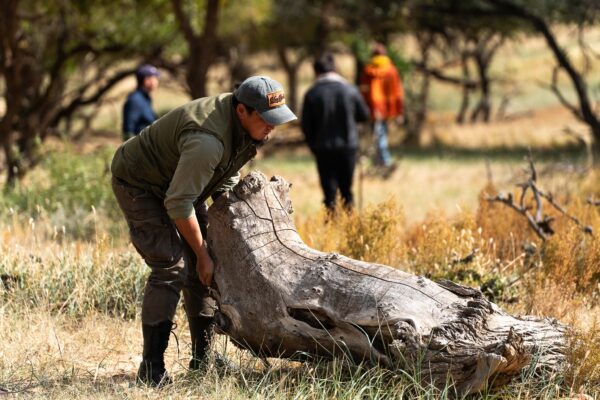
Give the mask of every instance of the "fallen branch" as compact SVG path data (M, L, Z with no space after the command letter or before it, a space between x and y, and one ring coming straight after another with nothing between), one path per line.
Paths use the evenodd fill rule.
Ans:
M259 172L248 174L231 192L220 197L209 209L209 245L215 261L214 281L218 289L214 293L218 306L215 318L219 330L229 336L233 342L261 357L281 357L303 360L317 358L345 357L357 363L364 362L418 374L425 383L430 382L441 388L450 383L459 395L478 392L490 386L504 384L534 360L541 370L555 371L563 367L566 327L555 320L509 315L484 297L480 291L445 280L437 282L387 266L358 261L335 253L324 253L308 247L301 239L290 216L292 206L288 196L290 185L280 177L267 178Z

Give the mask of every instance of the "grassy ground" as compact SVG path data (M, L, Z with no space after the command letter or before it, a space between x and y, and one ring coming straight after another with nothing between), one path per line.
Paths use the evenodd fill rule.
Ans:
M586 151L563 132L565 127L581 131L581 126L537 86L534 80L548 71L548 56L541 42L533 40L503 50L505 55L520 55L516 61L509 57L497 66L496 73L511 70L523 92L515 96L513 112L530 111L515 118L486 125L454 125L449 114L457 103L456 93L442 86L436 86L434 110L428 125L423 149L406 149L396 146L404 133L395 127L391 139L399 168L387 181L370 174L368 160L363 160L355 181L355 193L360 213L338 217L337 224L327 224L320 205L322 197L313 160L305 148L279 148L274 140L259 158L243 170L258 169L269 175L279 174L293 184L291 195L297 227L308 245L375 262L380 262L434 278L447 278L486 290L486 295L512 313L555 317L577 329L568 354L571 365L559 375L539 377L527 371L504 389L482 393L480 397L490 399L577 398L581 393L600 398L600 245L597 236L587 236L566 217L546 206L545 211L555 216L556 234L545 243L539 241L516 212L484 201L482 192L511 191L528 176L523 172L526 149L531 145L540 176L539 183L571 213L600 232L600 210L584 203L589 196L600 197L599 171L586 171ZM263 399L447 398L450 394L419 385L413 372L397 372L349 367L344 362L299 364L271 359L269 367L219 337L213 350L227 354L242 371L221 373L212 364L205 375L186 373L190 339L182 310L178 310L177 326L167 353L167 365L176 383L162 391L133 385L141 350L139 306L147 269L128 243L126 229L108 187L107 165L119 139L120 102L102 108L98 125L111 133L68 146L58 142L44 165L29 175L18 191L0 197L0 395L39 398L152 398ZM167 82L156 95L157 108L163 111L187 100ZM456 262L476 249L480 250L470 264L456 269ZM288 139L300 136L296 127L288 127L277 134ZM302 68L304 86L311 82L309 68ZM121 95L129 89L130 82L119 88ZM217 70L211 88L217 90ZM370 148L366 138L362 150Z
M243 371L221 375L212 366L206 374L188 374L185 368L189 351L189 337L183 312L178 312L177 327L167 354L167 366L177 381L170 389L154 390L133 385L141 350L139 303L147 269L127 242L124 224L115 212L103 166L109 161L113 146L89 146L86 158L73 148L50 157L44 167L33 173L22 191L2 199L0 234L0 275L6 276L0 289L0 391L41 398L131 398L186 397L242 399L249 398L444 398L449 394L416 384L414 375L352 368L338 362L331 364L301 364L272 360L269 368L220 337L214 349L229 356ZM555 317L580 329L582 341L573 341L573 356L577 361L567 374L542 378L527 374L505 389L482 394L481 398L559 398L580 392L600 396L598 327L599 294L596 281L600 270L600 246L596 238L583 249L577 244L585 240L564 217L557 220L558 234L545 247L532 271L522 246L536 240L518 215L510 210L485 208L478 194L488 185L487 158L496 188L509 191L524 178L523 149L506 150L439 149L402 152L399 170L388 180L365 175L363 185L363 213L339 219L337 224L325 224L320 205L321 196L314 164L305 150L288 151L257 160L251 168L281 175L294 184L292 191L298 229L311 246L389 265L435 278L444 277L477 287L492 282L494 300L511 312ZM540 186L555 193L574 214L600 231L600 213L582 203L586 195L600 196L597 174L582 174L582 151L540 151L534 151L540 173ZM469 268L455 270L453 260L464 257L476 247L481 251Z

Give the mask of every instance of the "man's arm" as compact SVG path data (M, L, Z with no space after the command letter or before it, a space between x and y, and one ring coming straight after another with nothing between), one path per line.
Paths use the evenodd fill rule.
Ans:
M305 137L307 143L311 150L313 150L314 143L314 130L313 117L314 119L312 108L311 110L312 105L310 100L309 95L305 95L303 103L301 119L301 129Z
M222 156L223 150L222 144L212 135L191 132L187 135L183 135L179 142L180 158L176 170L166 194L165 205L167 212L175 224L180 233L195 253L197 260L196 267L200 280L206 285L210 285L214 268L213 263L208 253L194 209L193 204L212 178L214 171Z
M401 118L404 114L404 91L401 79L398 71L394 68L394 73L392 77L393 78L392 83L393 83L394 97L397 102L396 106L398 111L398 114Z
M240 177L240 173L239 171L224 181L215 191L211 196L212 200L215 201L223 194L233 189L238 182L239 184Z
M353 96L355 104L355 113L354 117L357 122L367 122L370 116L370 111L364 99L358 89L351 88L353 89L351 91Z
M178 218L174 220L175 225L180 233L195 253L197 259L196 268L198 276L202 283L206 286L210 286L214 271L214 264L208 252L206 243L202 235L198 221L195 214L188 218Z

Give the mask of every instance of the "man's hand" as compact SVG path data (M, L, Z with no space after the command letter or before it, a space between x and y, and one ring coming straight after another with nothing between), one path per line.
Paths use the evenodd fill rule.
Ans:
M175 219L174 222L183 237L190 246L194 252L197 260L196 265L196 269L199 279L205 286L210 287L214 271L214 264L209 254L196 217L194 213L191 217L183 219Z
M210 287L212 280L214 272L214 264L205 247L204 250L201 254L197 255L197 260L196 269L198 276L200 280L205 286Z

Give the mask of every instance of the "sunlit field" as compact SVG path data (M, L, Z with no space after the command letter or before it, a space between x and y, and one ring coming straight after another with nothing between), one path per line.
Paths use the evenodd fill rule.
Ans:
M178 313L177 342L172 335L166 363L176 380L170 389L147 389L133 385L141 350L139 307L146 268L128 242L126 231L110 193L107 169L113 146L103 144L83 157L70 147L50 156L44 166L30 175L22 189L2 198L0 238L1 310L2 349L0 353L0 388L4 391L51 398L127 398L200 396L206 398L355 398L369 392L368 398L411 397L438 398L450 395L418 384L410 374L352 367L342 361L331 364L302 364L271 360L269 367L219 337L213 350L226 354L242 370L228 373L211 367L206 375L186 373L190 341L183 312ZM298 230L309 246L389 265L436 279L446 278L483 289L487 296L512 313L554 317L577 328L572 347L574 364L561 376L539 378L530 374L499 391L483 395L489 398L553 398L581 392L597 397L600 386L599 345L598 340L600 245L597 238L585 234L565 217L557 214L556 234L541 244L520 215L502 205L487 202L484 195L513 190L526 177L524 153L476 155L447 150L440 154L402 151L399 168L387 181L368 174L369 164L365 159L361 206L354 215L340 213L335 221L326 223L315 166L306 151L296 150L258 159L250 168L280 175L293 184L291 193ZM541 151L538 159L539 185L555 194L558 201L597 233L600 229L600 211L585 202L589 196L600 197L598 171L584 171L584 157L575 150L563 158ZM456 262L478 249L476 257L467 265Z
M508 386L482 393L478 398L495 399L600 398L600 206L592 204L600 198L600 169L590 167L585 145L565 133L565 127L582 132L583 127L534 84L514 99L514 118L487 124L457 126L451 120L454 91L437 86L435 105L420 149L406 149L399 145L404 133L402 127L394 127L391 134L392 150L399 167L387 180L375 174L370 162L371 140L365 130L354 185L356 206L353 213L338 212L333 218L324 212L315 163L305 146L288 144L301 135L294 124L280 130L242 174L255 170L282 176L293 185L290 193L297 229L308 246L390 266L434 279L446 279L477 288L508 312L556 318L572 327L567 364L561 373L541 375L528 368ZM205 374L187 372L190 343L185 314L180 308L165 359L175 383L159 390L135 385L135 374L141 358L140 300L148 270L128 241L126 227L111 192L109 164L119 139L120 102L105 104L96 123L97 132L76 143L50 142L44 162L24 179L14 192L0 194L0 395L31 398L95 398L316 399L454 398L452 384L442 391L419 383L419 371L393 371L351 365L345 360L300 363L274 359L260 360L232 345L225 336L217 336L212 351L226 355L239 370L222 370L211 363ZM524 217L504 205L487 200L500 192L520 195L517 186L529 177L527 158L529 147L538 173L537 185L552 196L568 215L545 203L543 212L554 217L552 236L542 242L528 225ZM537 68L546 55L540 42L532 41L503 51L523 52L521 64L497 66L517 70L530 63ZM157 110L166 111L188 99L168 80L156 95ZM310 68L302 68L304 88L311 82ZM215 69L211 90L223 90ZM130 81L115 91L114 99L129 89ZM569 217L575 217L594 234L587 233ZM527 196L526 203L535 207L533 199ZM537 73L529 69L524 80Z

